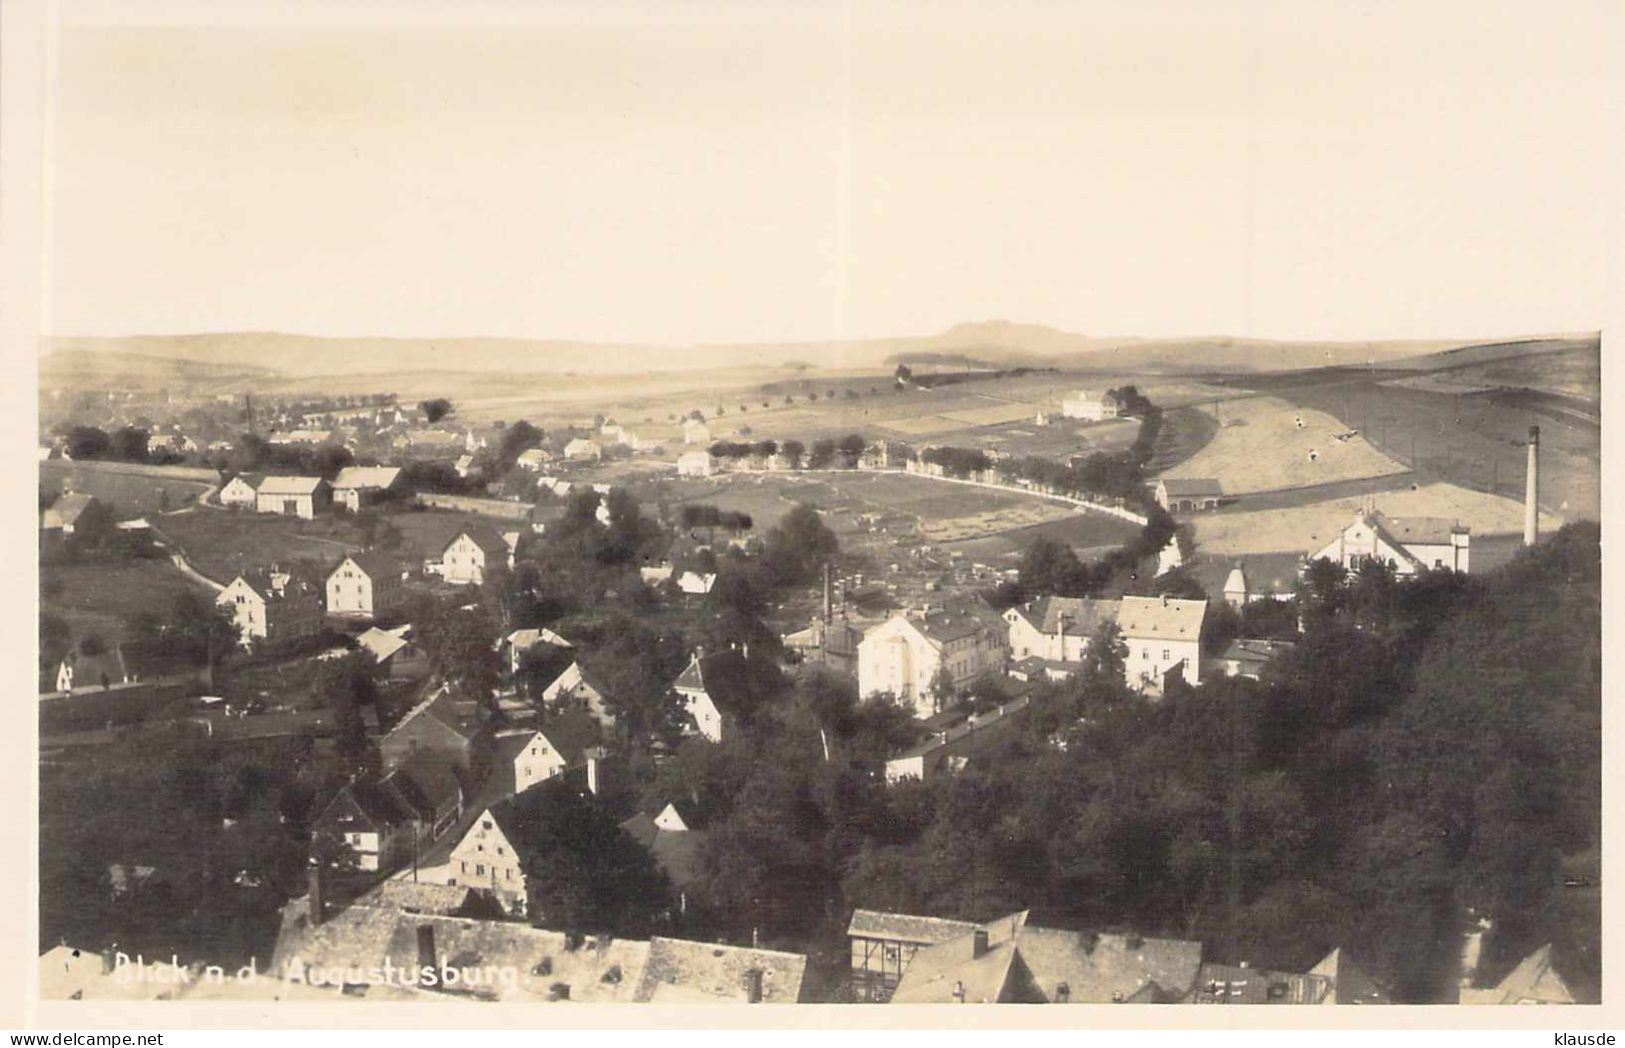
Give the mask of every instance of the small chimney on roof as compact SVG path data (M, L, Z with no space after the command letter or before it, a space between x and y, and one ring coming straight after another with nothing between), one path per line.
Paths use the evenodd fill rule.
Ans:
M420 924L416 930L418 962L420 973L420 977L427 978L423 973L424 969L433 970L437 967L436 947L434 929L431 924Z
M985 956L989 951L989 940L988 931L984 928L978 928L973 933L973 958L979 958Z
M312 926L319 925L325 920L326 891L324 871L321 862L312 856L308 866L308 899L309 921Z

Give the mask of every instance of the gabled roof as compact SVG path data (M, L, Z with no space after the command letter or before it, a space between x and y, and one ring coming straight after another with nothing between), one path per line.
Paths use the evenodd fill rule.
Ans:
M1176 496L1213 497L1222 496L1223 490L1218 480L1210 478L1165 478L1159 478L1157 483L1161 485L1168 496Z
M474 734L461 725L454 709L454 700L448 687L443 684L433 690L398 721L388 734L393 735L409 727L416 720L426 717L437 722L466 740Z
M1324 976L1331 979L1336 1004L1387 1004L1391 1002L1386 990L1362 969L1348 959L1345 951L1338 947L1308 971L1310 975Z
M1566 982L1553 965L1552 957L1553 945L1548 943L1530 954L1493 988L1464 990L1461 995L1461 1004L1514 1004L1525 1003L1572 1004L1576 1002Z
M264 477L256 490L258 494L277 496L298 496L314 494L325 482L319 477L270 475Z
M120 646L116 643L105 646L103 650L93 655L84 654L76 642L68 651L60 662L72 667L74 679L73 683L76 688L100 683L104 673L110 682L121 683L127 679L128 673Z
M1222 964L1206 963L1201 965L1193 991L1193 1000L1198 1003L1261 1004L1320 1004L1325 1002L1332 989L1330 977L1318 974L1301 974Z
M649 943L648 963L633 999L640 1002L665 1003L744 1003L749 973L760 973L763 1003L793 1004L799 1002L806 963L805 955L762 949L695 942L656 936Z
M330 580L340 569L346 561L351 562L369 578L374 580L391 577L398 577L401 573L402 569L396 561L385 554L373 551L366 551L350 554L330 571L327 576Z
M1028 916L1025 911L974 929L970 932L916 951L890 999L895 1004L999 1003L1011 981L1012 969L1018 964L1015 935ZM986 930L986 950L979 957L976 951L979 931Z
M676 690L704 692L720 712L746 716L754 711L760 700L749 664L741 651L736 648L702 656L696 654L673 685Z
M414 801L426 801L431 807L427 809L427 817L432 821L435 809L455 804L461 791L461 785L453 772L442 762L430 759L428 755L420 752L410 756L385 778L385 783L394 783L397 788L414 790L416 795L404 794Z
M95 498L89 494L70 492L59 496L45 512L45 526L73 526L88 508L96 502Z
M855 937L920 944L932 944L942 942L968 934L979 926L973 922L861 909L855 909L846 935Z
M1125 1002L1147 993L1157 1002L1182 997L1196 981L1203 948L1200 942L1111 933L1101 934L1024 926L1017 933L1016 948L1040 992L1053 1003L1063 997L1068 1003L1099 1004Z
M501 535L488 525L476 523L462 529L450 540L442 550L442 555L462 537L466 536L478 546L487 556L506 557L509 551L509 547Z
M358 636L357 641L359 646L373 655L375 662L382 663L410 643L405 636L410 630L410 625L387 630L372 627Z
M1117 621L1124 637L1136 639L1191 641L1199 640L1208 602L1204 600L1187 600L1163 596L1156 597L1124 596Z
M704 831L662 829L656 824L655 817L645 812L641 812L620 823L620 828L653 856L657 864L674 886L684 890L693 885L701 876L699 852L706 837Z
M241 481L250 488L256 490L266 477L261 473L238 473L225 481L222 487L227 486L237 481Z
M349 466L340 470L331 485L336 489L387 489L393 485L401 473L400 468L377 466L373 467Z
M1064 620L1067 634L1091 636L1103 622L1116 620L1120 612L1121 601L1051 596L1044 596L1013 607L1010 611L1021 616L1040 632L1046 634L1057 634Z
M508 634L505 641L509 646L523 652L540 643L544 643L563 648L573 648L572 643L555 632L543 627L514 630Z
M1469 529L1451 518L1437 517L1415 517L1397 518L1389 517L1376 509L1364 514L1365 520L1388 539L1390 544L1407 545L1417 544L1428 545L1451 545L1453 534L1466 534Z

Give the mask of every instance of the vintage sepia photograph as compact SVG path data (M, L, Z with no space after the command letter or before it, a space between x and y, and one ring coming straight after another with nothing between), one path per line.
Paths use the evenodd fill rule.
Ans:
M1238 1006L1603 1004L1602 367L1618 267L1608 239L1619 107L1606 42L1620 21L1604 4L1065 2L523 2L60 0L44 18L37 421L37 797L37 934L28 945L39 1000L82 1007L253 1002L268 1029L284 1004L435 1005L483 1017L513 1005L840 1005L861 1026L894 1005Z

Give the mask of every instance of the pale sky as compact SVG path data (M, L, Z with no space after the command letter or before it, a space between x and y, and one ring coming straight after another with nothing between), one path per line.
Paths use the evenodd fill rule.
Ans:
M64 3L51 156L46 331L67 335L272 330L331 335L482 335L660 342L794 340L927 334L961 321L1008 318L1092 334L1335 338L1468 337L1600 328L1608 303L1607 253L1621 82L1606 63L1622 23L1611 2L1527 3L868 3L482 4L134 3Z

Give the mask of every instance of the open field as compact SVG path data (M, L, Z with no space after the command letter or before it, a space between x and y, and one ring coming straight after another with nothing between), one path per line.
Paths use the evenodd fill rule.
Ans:
M1219 425L1211 440L1192 456L1161 475L1169 478L1198 477L1217 478L1227 494L1243 494L1330 483L1403 472L1406 468L1374 447L1360 435L1350 435L1351 427L1321 411L1301 408L1275 397L1241 399L1214 405Z
M943 543L944 548L973 560L999 567L1011 567L1030 544L1040 538L1047 538L1070 546L1081 555L1091 551L1096 554L1121 545L1133 538L1138 530L1132 523L1098 513L1072 512L1065 516L1034 526L1009 530Z
M1252 512L1229 512L1193 517L1191 522L1200 552L1231 555L1277 552L1311 553L1331 541L1352 518L1364 499L1352 496L1307 505ZM1481 535L1522 533L1523 507L1519 501L1442 483L1429 483L1416 488L1386 492L1376 498L1376 507L1390 517L1446 517L1461 521L1472 529L1475 548ZM1559 518L1542 513L1541 529L1548 532L1562 525Z
M352 521L327 516L314 521L228 510L211 510L164 518L160 525L162 532L180 546L194 566L205 575L224 585L242 571L275 566L288 567L303 561L324 571L350 552L361 549L359 536Z
M1281 397L1341 417L1390 457L1431 478L1487 492L1522 498L1527 451L1524 445L1530 425L1541 427L1541 506L1561 517L1601 519L1600 425L1570 408L1572 401L1539 393L1504 390L1479 394L1456 395L1363 383L1283 391Z
M103 464L53 460L39 464L41 486L51 490L62 490L67 487L109 502L119 520L183 507L207 490L210 485L195 480L113 468Z
M1189 406L1181 406L1164 411L1148 472L1153 474L1181 464L1196 454L1212 440L1219 427L1218 421L1211 412Z
M1092 423L1058 419L1043 427L1034 425L1030 418L1021 424L977 430L963 435L965 445L988 450L997 450L1016 456L1039 456L1063 462L1073 456L1098 452L1113 453L1125 450L1132 445L1138 434L1140 423L1132 418Z
M84 564L40 564L40 610L63 617L73 627L75 636L94 634L108 641L129 639L131 622L142 613L164 615L177 596L188 591L207 593L201 586L191 581L167 559L134 559Z

